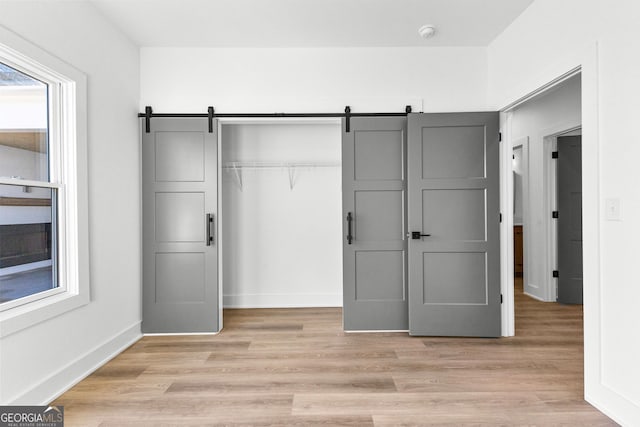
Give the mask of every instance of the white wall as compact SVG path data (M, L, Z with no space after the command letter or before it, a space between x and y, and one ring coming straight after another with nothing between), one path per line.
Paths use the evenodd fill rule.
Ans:
M490 105L495 108L503 107L578 65L583 65L583 203L585 288L585 396L589 401L619 422L628 425L640 425L640 368L640 342L638 338L640 287L636 285L637 243L640 239L640 224L634 220L640 216L640 195L635 184L640 182L640 172L636 164L640 154L640 146L636 139L640 104L637 99L640 92L640 57L636 54L640 49L640 2L635 0L603 1L564 0L537 0L488 47ZM603 214L604 199L619 198L622 208L622 221L606 221Z
M574 128L581 125L581 76L575 76L541 96L523 104L511 111L511 143L517 144L520 139L528 138L528 199L523 201L525 214L523 218L525 225L524 233L525 257L524 292L542 301L555 301L555 289L551 272L556 266L549 263L549 233L551 209L547 202L548 189L545 185L545 158L544 137Z
M91 270L91 302L83 307L4 337L0 343L0 403L43 404L87 373L98 364L140 336L140 211L138 133L139 60L138 49L102 18L90 4L82 2L0 1L0 24L85 73L88 77L88 145L90 248Z
M156 112L206 112L207 105L213 105L219 113L240 112L342 112L345 105L350 105L353 112L387 111L404 111L405 105L411 104L415 111L476 111L486 109L486 48L353 48L281 49L141 48L141 108L150 104Z
M275 166L264 168L237 169L242 185L233 169L223 169L223 217L224 303L226 307L310 307L342 305L341 138L341 126L338 122L327 124L235 124L222 126L222 164ZM276 167L278 164L323 165L327 167L293 169L293 189L290 182L289 169Z

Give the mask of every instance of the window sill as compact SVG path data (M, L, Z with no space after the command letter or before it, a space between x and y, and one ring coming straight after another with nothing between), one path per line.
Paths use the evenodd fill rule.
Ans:
M89 303L89 296L86 294L73 294L67 292L55 295L21 306L0 313L0 338L3 338L14 333L70 311L74 310Z

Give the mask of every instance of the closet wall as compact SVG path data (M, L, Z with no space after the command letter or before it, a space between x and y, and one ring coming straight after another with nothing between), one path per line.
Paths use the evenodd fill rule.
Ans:
M409 104L417 111L474 111L486 109L486 49L481 47L447 48L321 48L314 49L277 48L149 48L141 48L141 85L140 108L150 104L156 112L205 112L208 105L213 105L218 113L248 112L341 112L347 104L356 112L402 111ZM340 168L301 171L291 191L287 171L254 171L243 173L243 188L241 192L228 169L223 172L224 257L223 262L225 306L257 307L261 306L342 305L340 182ZM301 161L306 162L340 161L340 127L336 125L301 125L293 126L224 124L222 128L224 150L223 161L241 160L267 162Z
M341 203L341 129L339 121L328 123L276 123L230 124L222 125L222 212L224 307L271 307L342 306Z
M207 105L213 105L217 112L342 112L345 105L350 105L353 112L404 111L405 105L411 104L415 111L438 112L487 110L487 70L486 47L428 48L168 48L143 47L141 51L141 85L140 108L150 104L156 112L206 112Z

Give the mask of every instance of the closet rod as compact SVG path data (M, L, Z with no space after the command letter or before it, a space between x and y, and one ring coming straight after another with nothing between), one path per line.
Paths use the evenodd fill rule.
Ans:
M213 107L208 107L208 113L154 113L150 106L145 107L145 113L138 113L138 118L145 118L145 127L146 133L150 133L150 118L208 118L210 122L215 118L333 118L346 118L346 132L350 132L350 118L355 117L398 117L405 116L413 111L409 105L405 107L405 112L352 113L349 106L345 107L345 112L339 113L221 113L223 114L215 113ZM211 124L208 131L212 132Z

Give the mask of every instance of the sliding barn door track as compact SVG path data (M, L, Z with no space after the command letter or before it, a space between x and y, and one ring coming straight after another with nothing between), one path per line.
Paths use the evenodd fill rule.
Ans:
M350 133L350 119L353 117L383 117L406 116L413 111L411 106L407 105L404 112L366 113L353 113L350 106L346 106L344 112L338 113L226 113L220 114L216 113L213 106L209 106L206 113L154 113L151 106L145 106L145 113L139 113L138 117L145 119L145 132L150 134L151 128L151 118L207 118L209 123L209 133L213 133L213 120L217 118L345 118L345 131Z

